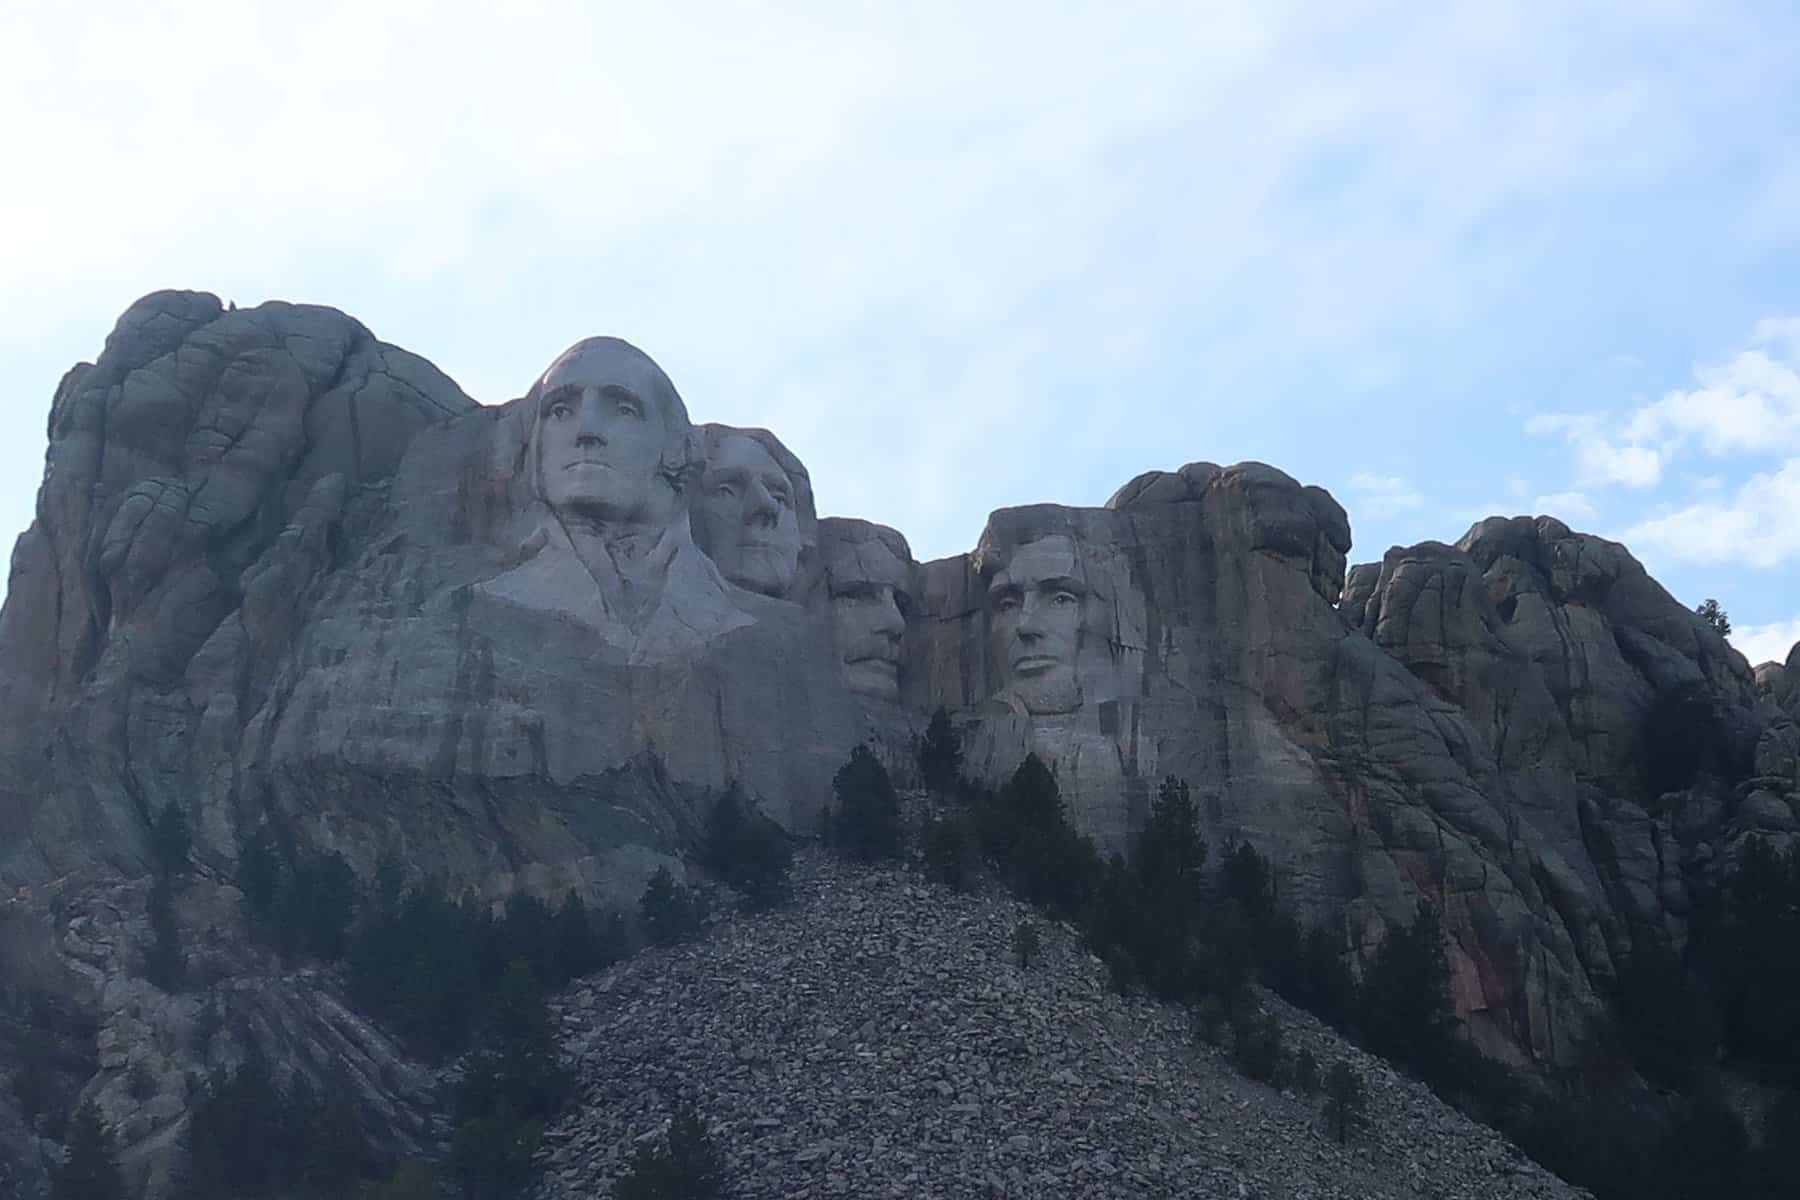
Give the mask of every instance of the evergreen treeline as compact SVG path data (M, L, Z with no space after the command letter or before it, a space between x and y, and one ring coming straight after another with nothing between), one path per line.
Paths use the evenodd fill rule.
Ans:
M623 917L590 909L571 892L555 909L528 894L512 896L498 915L469 896L454 901L432 886L403 887L398 863L385 859L367 887L337 855L285 854L277 840L265 836L244 849L238 879L251 929L285 957L342 963L350 996L362 1011L397 1032L416 1053L436 1060L467 1051L453 1103L453 1140L445 1175L457 1194L471 1200L495 1200L518 1195L531 1180L531 1162L544 1124L567 1100L570 1083L555 1061L554 1042L542 992L616 961L628 948ZM188 1156L192 1193L197 1196L253 1196L300 1187L335 1197L359 1180L369 1196L399 1196L435 1187L437 1171L424 1163L404 1162L385 1181L372 1178L382 1167L366 1147L346 1088L329 1088L330 1103L320 1102L303 1076L278 1082L256 1058L212 1079L190 1129Z
M1421 1078L1452 1104L1505 1133L1542 1163L1607 1200L1676 1196L1787 1196L1800 1174L1800 1093L1785 1091L1768 1107L1755 1140L1731 1108L1704 1098L1681 1099L1672 1111L1614 1106L1613 1096L1583 1091L1580 1080L1546 1090L1484 1055L1459 1036L1449 992L1449 967L1441 921L1432 905L1422 904L1411 925L1389 929L1357 978L1325 931L1306 929L1280 906L1272 868L1250 846L1235 846L1210 870L1194 803L1184 781L1166 779L1129 854L1106 859L1066 822L1054 775L1033 755L997 790L959 780L950 814L928 820L920 834L924 867L935 879L961 888L984 862L1017 896L1077 925L1118 986L1193 1006L1197 1028L1216 1039L1227 1021L1233 1028L1232 1060L1248 1074L1284 1083L1289 1076L1277 1026L1249 1010L1244 986L1254 978ZM1800 992L1800 940L1800 850L1782 856L1753 843L1722 888L1706 987L1720 1009L1726 1050L1778 1085L1800 1082L1800 1023L1791 1018L1792 997ZM1697 1029L1701 1001L1675 984L1684 972L1650 957L1632 966L1620 994L1621 1031L1648 1075L1685 1088L1703 1041ZM1344 1075L1335 1082L1334 1127L1345 1131L1360 1100L1360 1085ZM940 730L928 741L939 772L956 754Z
M463 1050L492 1009L510 961L523 958L535 978L551 989L615 961L627 948L622 917L590 909L571 892L557 909L523 893L509 898L500 916L469 896L454 901L432 886L403 887L397 862L383 860L370 887L361 887L352 869L337 855L285 855L266 837L247 849L240 862L239 881L252 929L283 956L344 963L350 994L364 1012L390 1026L424 1056L437 1058Z

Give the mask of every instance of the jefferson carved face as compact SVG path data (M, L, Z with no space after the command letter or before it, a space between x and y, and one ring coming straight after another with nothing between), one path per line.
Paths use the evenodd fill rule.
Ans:
M902 644L907 615L912 605L910 564L878 536L866 540L829 542L826 546L826 574L834 645L841 658L846 685L855 693L891 701L899 699Z
M1083 583L1074 543L1068 536L1052 535L1020 546L1005 567L992 576L987 595L992 650L1001 678L1032 714L1064 713L1080 707L1082 695L1076 668L1084 630L1088 587Z
M540 473L544 498L559 515L598 525L664 523L675 513L677 492L662 470L664 451L677 431L669 428L671 406L665 392L673 391L659 368L639 351L615 339L597 339L577 345L554 362L538 383L537 435Z
M795 579L802 545L794 484L776 460L755 438L742 434L729 434L719 439L708 462L692 513L695 542L711 557L728 580L747 589L771 596L786 596Z

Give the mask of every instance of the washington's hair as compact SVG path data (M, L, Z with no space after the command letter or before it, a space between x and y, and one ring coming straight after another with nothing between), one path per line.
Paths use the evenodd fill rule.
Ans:
M686 495L704 471L705 453L701 434L691 423L685 404L675 386L658 364L644 352L625 340L609 336L595 336L578 341L560 354L532 384L524 399L527 426L526 443L535 494L542 495L541 465L538 461L539 431L544 380L559 362L588 350L602 348L615 349L636 357L650 368L655 382L654 395L644 398L658 406L665 432L657 473L678 495Z

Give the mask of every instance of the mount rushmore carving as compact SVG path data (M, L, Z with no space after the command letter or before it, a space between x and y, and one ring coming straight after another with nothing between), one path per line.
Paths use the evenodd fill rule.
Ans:
M1074 825L1122 850L1164 775L1189 780L1212 844L1243 839L1274 860L1285 900L1355 957L1428 896L1446 915L1458 1011L1482 1045L1508 1057L1568 1061L1618 962L1642 944L1680 944L1694 885L1746 831L1794 832L1800 738L1780 668L1759 687L1746 662L1617 547L1544 517L1489 520L1453 546L1427 542L1346 573L1351 525L1333 498L1268 466L1197 463L1132 479L1101 509L1040 504L994 512L971 553L918 564L900 532L853 518L820 517L806 468L772 432L693 423L678 388L647 354L616 338L592 337L566 350L509 403L479 406L436 369L331 309L273 303L231 312L206 294L160 292L131 306L94 363L74 367L55 392L36 520L18 542L0 632L0 870L12 915L57 950L105 882L142 877L149 815L174 802L188 809L203 874L228 889L239 849L262 829L344 858L366 876L385 852L458 890L626 896L691 844L712 801L732 782L790 831L810 834L850 749L867 742L904 779L925 718L942 705L964 733L968 771L999 782L1034 752L1054 769ZM1646 794L1633 749L1648 705L1677 687L1705 694L1734 767L1667 799ZM83 969L129 974L130 946Z

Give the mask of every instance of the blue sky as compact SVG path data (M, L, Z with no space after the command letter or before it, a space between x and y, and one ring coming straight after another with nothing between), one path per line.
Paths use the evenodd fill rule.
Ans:
M1720 598L1754 663L1800 639L1800 18L1791 3L1192 5L686 5L514 4L496 25L489 5L256 5L38 4L10 4L0 35L0 155L11 183L0 204L0 530L8 538L30 520L49 398L64 368L96 353L117 312L154 287L202 287L245 306L271 297L331 304L437 363L486 403L516 396L561 347L591 332L625 335L664 363L698 419L769 425L809 463L821 509L899 526L923 559L970 548L990 508L1040 500L1096 505L1136 472L1196 460L1264 460L1332 491L1351 513L1357 562L1426 537L1452 541L1483 514L1544 511L1629 545L1683 602Z

